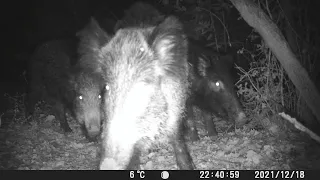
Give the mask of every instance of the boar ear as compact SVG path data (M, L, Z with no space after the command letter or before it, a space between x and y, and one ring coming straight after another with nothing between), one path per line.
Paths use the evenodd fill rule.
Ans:
M90 21L86 27L82 30L77 33L77 37L79 37L80 41L79 43L78 50L79 57L78 66L83 67L87 67L95 71L101 72L102 71L100 65L100 60L103 55L101 48L107 43L108 43L111 38L99 25L99 23L93 18L91 18Z
M81 54L85 54L89 52L93 52L100 51L100 47L107 43L108 42L110 38L108 34L100 27L98 22L92 17L91 17L90 21L85 27L85 28L78 32L76 35L80 40L78 49L78 53Z
M66 77L68 81L68 83L71 87L72 89L76 89L77 85L76 78L76 76L74 72L70 72L66 75L68 76Z
M186 74L177 74L179 73L183 73L187 72L183 69L189 68L187 66L187 41L183 30L183 26L177 18L172 16L167 18L161 23L156 27L153 30L149 37L148 44L150 44L157 58L156 67L161 71L157 71L161 74L162 73L175 76L183 76Z
M207 76L206 71L207 73L207 68L210 66L208 61L209 61L205 56L201 55L197 57L199 61L197 64L197 69L199 73L202 77L206 77Z

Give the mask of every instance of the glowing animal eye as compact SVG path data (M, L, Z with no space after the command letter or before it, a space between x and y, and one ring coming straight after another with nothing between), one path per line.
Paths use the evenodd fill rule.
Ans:
M144 52L146 50L142 47L141 46L139 50L142 52Z
M84 98L81 96L77 97L81 100Z
M215 84L216 86L220 86L220 82L218 80Z
M101 99L101 95L99 95L98 98Z

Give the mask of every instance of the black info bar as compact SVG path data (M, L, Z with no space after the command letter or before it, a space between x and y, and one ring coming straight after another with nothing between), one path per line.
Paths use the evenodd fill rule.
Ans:
M69 179L77 179L96 180L101 178L104 179L113 179L117 180L128 179L164 180L177 179L190 179L194 180L201 179L238 179L242 180L257 179L317 179L318 172L314 170L194 170L190 171L180 170L126 170L117 171L115 170L105 171L83 171L77 170L67 171L63 170L41 171L22 171L10 170L8 171L0 171L0 178L4 180L7 179L13 179L18 178L25 179L29 176L33 179L51 179L60 180L60 178Z

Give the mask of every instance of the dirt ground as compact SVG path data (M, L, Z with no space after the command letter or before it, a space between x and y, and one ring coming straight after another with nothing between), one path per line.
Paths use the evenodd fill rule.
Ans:
M224 129L229 125L223 121L216 122L218 136L213 138L206 137L202 122L198 121L200 140L196 142L187 141L188 147L197 169L202 170L254 170L258 169L269 170L292 170L301 169L305 170L316 169L320 169L320 145L303 133L298 131L281 133L276 135L264 130L256 130L247 128L237 129L233 132L225 132ZM70 125L74 132L67 134L63 133L53 116L45 113L39 113L36 120L30 125L25 125L21 113L14 116L2 116L2 125L0 129L0 169L9 170L97 170L99 162L99 143L95 142L90 142L85 138L81 132L78 124L74 120L69 119ZM149 150L143 153L141 159L141 169L148 170L154 169L157 170L176 170L177 167L172 147L167 144L160 144Z

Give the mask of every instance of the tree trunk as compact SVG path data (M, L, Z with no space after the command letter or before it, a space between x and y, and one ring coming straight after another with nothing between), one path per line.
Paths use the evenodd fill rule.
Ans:
M251 26L257 30L257 31L262 37L268 46L272 51L279 61L287 73L289 77L295 86L297 88L319 122L320 122L320 96L316 88L316 87L310 79L307 72L300 64L298 60L294 54L291 50L287 42L278 27L252 0L230 0L236 8L247 23Z

